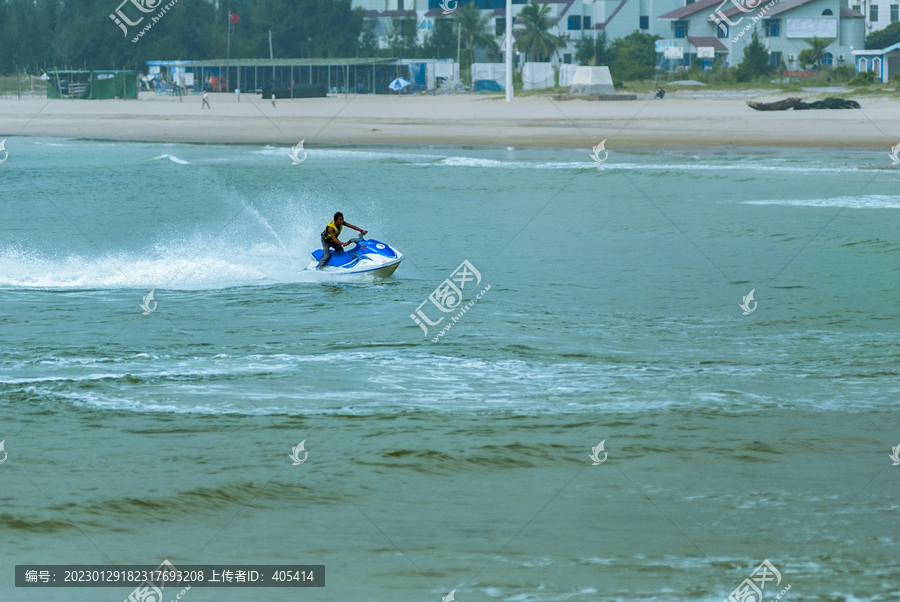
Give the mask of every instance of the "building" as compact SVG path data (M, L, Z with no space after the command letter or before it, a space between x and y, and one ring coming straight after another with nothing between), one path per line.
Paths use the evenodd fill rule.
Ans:
M864 46L865 31L862 14L842 5L840 0L772 0L768 2L746 2L739 7L732 2L717 0L700 0L659 16L659 20L670 24L670 31L664 37L669 38L683 49L684 65L697 57L697 49L702 46L715 48L715 57L729 66L739 63L755 29L769 50L771 64L777 66L784 63L788 70L797 70L800 51L809 47L805 40L816 37L834 40L826 49L823 65L834 66L851 63L851 51Z
M800 51L810 46L804 40L817 36L834 40L827 49L823 63L830 66L852 64L852 51L863 48L865 35L898 19L898 4L877 4L882 0L866 0L860 5L846 6L843 0L745 0L739 9L735 0L546 0L551 7L551 34L569 36L570 43L551 59L554 64L574 62L575 40L583 36L595 37L602 30L610 40L627 36L635 31L660 36L666 46L681 47L679 63L686 66L701 56L706 68L714 61L729 65L738 64L755 28L769 49L772 65L785 65L790 71L801 68L798 62ZM366 19L376 21L376 35L387 36L390 31L392 17L414 16L420 25L420 42L442 13L438 0L354 0L355 4L367 10ZM501 40L505 31L505 0L472 0L484 11L492 11L495 17L494 32ZM513 9L516 16L528 0L513 0ZM711 15L719 12L725 17L717 20ZM482 55L475 59L480 62L491 59Z
M852 51L855 59L857 73L869 71L873 72L876 78L886 84L892 76L900 75L900 42L883 49L856 50Z
M851 9L864 15L865 21L865 30L867 34L883 29L892 23L900 20L900 5L897 0L850 0L849 6Z

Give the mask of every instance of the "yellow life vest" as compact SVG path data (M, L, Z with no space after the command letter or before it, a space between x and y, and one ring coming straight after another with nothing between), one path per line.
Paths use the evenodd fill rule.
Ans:
M328 226L323 230L322 237L326 240L332 240L327 228L331 227L336 231L335 240L339 237L342 230L342 226L336 226L333 220L326 225Z

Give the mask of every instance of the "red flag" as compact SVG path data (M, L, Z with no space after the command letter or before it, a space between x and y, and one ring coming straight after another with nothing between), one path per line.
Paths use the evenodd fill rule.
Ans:
M238 14L234 13L229 13L229 22L233 24L241 23L240 22L240 18Z

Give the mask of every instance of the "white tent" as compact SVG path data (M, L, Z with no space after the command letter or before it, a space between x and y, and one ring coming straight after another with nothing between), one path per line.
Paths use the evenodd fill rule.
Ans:
M569 64L561 64L559 67L559 86L572 86L573 78L577 68L577 65Z
M570 94L581 95L596 95L615 94L615 92L609 68L605 66L595 67L586 67L578 66L575 72L570 90Z
M496 82L501 85L505 85L505 79L506 65L503 63L472 63L471 68L471 77L473 83L478 80L491 80Z
M551 63L525 62L522 73L524 90L548 88L555 85L555 75Z

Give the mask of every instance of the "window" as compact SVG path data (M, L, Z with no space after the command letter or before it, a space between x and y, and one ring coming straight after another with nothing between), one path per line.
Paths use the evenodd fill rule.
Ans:
M872 58L872 69L875 75L876 79L881 79L881 62L880 58Z
M404 0L397 0L397 10L400 11L404 10Z
M870 8L869 20L874 22L879 20L878 19L878 5L874 4L869 6L869 10Z
M780 37L780 19L769 19L765 21L765 26L766 36L771 37Z
M867 59L865 58L861 58L859 62L859 67L858 72L864 72L868 70L868 66Z
M512 0L512 4L527 4L528 0Z
M782 52L774 52L774 51L770 53L770 65L777 67L781 66L782 60Z
M674 38L686 38L688 30L688 21L676 21L674 24Z
M649 16L640 16L639 21L639 28L643 30L648 29L649 29Z
M581 30L581 16L568 16L568 30Z
M822 63L822 65L828 66L832 66L833 64L833 57L832 53L827 52L823 54Z
M855 11L861 13L861 5L853 5L852 8Z
M495 18L495 36L505 36L505 17L500 18Z
M716 29L717 33L717 38L723 39L729 37L728 25L723 22L719 23Z
M589 16L584 16L583 19L583 29L587 30L591 29L591 17Z
M833 11L832 13L831 9L824 9L822 13L823 16L828 15L833 15Z
M566 64L571 64L572 60L572 54L564 54L563 57L563 63Z
M900 5L894 4L890 6L890 18L891 22L895 22L900 20Z

